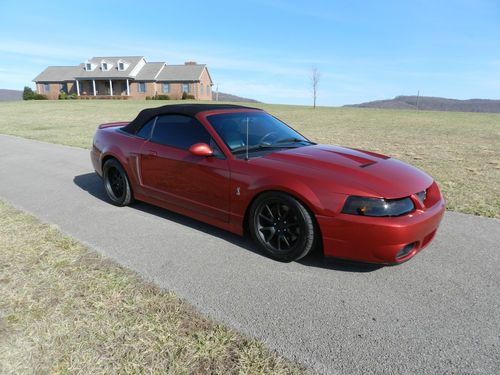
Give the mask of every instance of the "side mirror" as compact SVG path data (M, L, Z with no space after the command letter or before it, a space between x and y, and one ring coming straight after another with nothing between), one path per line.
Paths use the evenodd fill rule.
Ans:
M208 157L213 155L213 150L208 144L204 143L197 143L192 145L189 149L189 150L193 155L198 156Z

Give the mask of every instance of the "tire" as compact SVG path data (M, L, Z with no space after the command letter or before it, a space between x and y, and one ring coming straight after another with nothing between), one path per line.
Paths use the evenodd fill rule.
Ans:
M133 200L132 190L131 189L129 180L125 171L119 162L115 159L109 159L104 163L103 170L103 180L106 193L112 204L119 206L125 206L130 204Z
M295 198L287 194L279 192L269 192L261 195L254 201L251 207L249 217L249 224L251 235L254 240L268 256L276 260L287 262L301 259L311 252L316 242L317 232L311 213Z

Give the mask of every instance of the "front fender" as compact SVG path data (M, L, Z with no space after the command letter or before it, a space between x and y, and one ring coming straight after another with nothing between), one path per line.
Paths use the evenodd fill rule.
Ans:
M345 195L336 193L329 191L320 184L315 184L309 181L307 183L296 178L285 181L281 178L272 176L268 176L251 182L248 187L249 200L248 205L260 194L267 191L281 191L293 196L302 202L310 211L316 215L333 216L339 213L345 200Z

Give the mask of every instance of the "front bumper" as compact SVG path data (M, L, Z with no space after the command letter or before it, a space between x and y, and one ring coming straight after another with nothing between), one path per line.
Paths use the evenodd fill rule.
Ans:
M333 217L316 215L322 234L324 255L334 257L366 262L384 264L398 264L410 259L428 245L434 237L445 211L444 199L440 196L438 200L430 207L421 210L417 210L408 215L397 217L371 217L343 214ZM410 252L404 256L397 258L396 256L401 249L410 244L415 244Z

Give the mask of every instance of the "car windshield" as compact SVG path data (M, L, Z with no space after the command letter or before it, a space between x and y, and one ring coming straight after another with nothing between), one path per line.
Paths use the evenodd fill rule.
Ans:
M207 118L213 127L221 137L234 155L245 155L248 148L248 153L269 150L274 150L284 148L292 148L310 145L315 143L310 141L282 122L267 113L254 111L256 112L247 112L227 113L208 116Z

